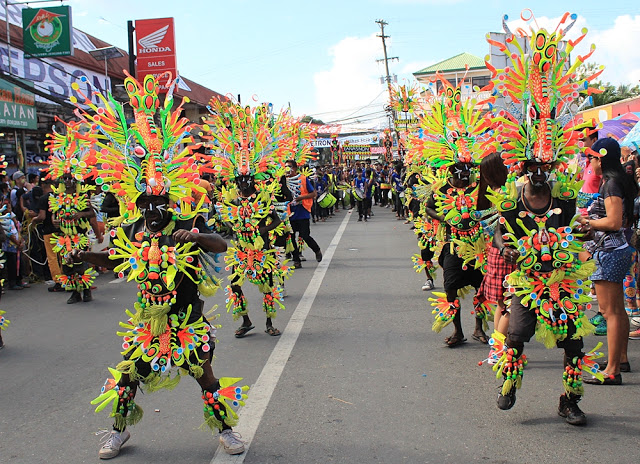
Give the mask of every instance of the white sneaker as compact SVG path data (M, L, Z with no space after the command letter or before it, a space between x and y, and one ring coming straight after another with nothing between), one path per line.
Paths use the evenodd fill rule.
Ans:
M235 432L231 429L225 429L220 433L219 440L223 446L226 453L232 455L240 454L245 451L244 442L240 439L241 437L239 433Z
M425 291L429 291L434 289L434 282L431 280L427 280L423 286L422 285L422 290Z
M104 443L99 451L99 459L110 459L116 457L119 453L122 446L127 442L130 437L129 431L127 430L120 432L114 430L110 431L105 430L97 432L96 435L103 433L103 439Z

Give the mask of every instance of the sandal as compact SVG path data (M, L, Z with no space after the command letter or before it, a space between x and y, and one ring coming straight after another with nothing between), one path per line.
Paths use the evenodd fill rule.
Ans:
M273 327L274 326L268 326L265 331L265 333L269 334L271 336L277 336L281 335L281 333L278 329Z
M466 342L467 340L468 339L458 336L450 336L446 343L448 347L452 348L460 345Z
M480 342L484 344L488 344L488 338L485 334L481 334L479 335L473 334L472 337L475 340Z
M235 332L235 337L237 338L241 338L245 337L250 330L254 329L254 325L249 325L251 326L240 326Z

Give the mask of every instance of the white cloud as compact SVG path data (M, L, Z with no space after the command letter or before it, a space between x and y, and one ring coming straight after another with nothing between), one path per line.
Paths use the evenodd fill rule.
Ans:
M593 61L605 65L606 69L601 77L604 82L609 81L615 84L638 84L640 79L640 46L640 14L633 17L626 15L617 17L612 28L602 31L594 31L593 36L587 35L587 39L596 44L596 51L592 57Z
M600 30L589 27L588 21L582 16L578 16L577 21L569 32L567 38L573 41L582 34L582 30L585 26L589 31L584 39L572 52L573 57L589 53L591 44L596 44L596 50L586 63L597 63L605 66L605 70L599 78L604 82L610 82L615 85L622 84L629 84L636 85L640 79L640 49L637 45L640 41L640 14L634 17L624 15L616 18L614 24L610 29ZM536 17L537 25L550 31L556 28L560 18ZM517 27L521 27L529 33L529 25L520 19L508 21L508 25L514 33Z
M353 110L367 105L387 88L380 83L380 78L384 73L384 67L375 61L383 55L381 40L374 34L368 37L347 37L329 49L329 53L333 58L332 69L320 71L314 74L316 109L319 113L331 111L338 109Z

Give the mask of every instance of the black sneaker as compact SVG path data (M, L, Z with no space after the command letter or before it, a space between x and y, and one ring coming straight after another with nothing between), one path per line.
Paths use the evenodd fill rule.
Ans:
M294 268L297 269L302 268L302 266L301 262L297 261L299 262L294 262Z
M84 302L88 302L92 301L92 294L90 289L85 289L84 291L83 289L82 300Z
M585 425L587 421L586 415L582 412L577 403L581 400L581 396L570 394L563 394L560 398L559 402L558 413L561 417L564 417L567 423L573 425Z
M362 217L359 217L357 221L360 222L362 221Z
M74 304L82 301L82 297L80 293L77 291L72 291L71 295L67 301L67 304Z
M317 262L321 262L323 258L322 252L319 249L315 254Z
M517 390L515 385L513 385L510 391L506 395L502 395L502 387L500 387L500 392L497 399L497 404L499 409L503 410L507 410L511 409L514 405L516 401L516 390Z
M51 292L63 292L65 291L61 284L60 283L56 283L53 286L48 288L48 291Z

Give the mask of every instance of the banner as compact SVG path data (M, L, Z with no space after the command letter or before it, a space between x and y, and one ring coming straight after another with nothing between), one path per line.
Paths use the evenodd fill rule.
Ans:
M54 96L66 99L73 95L81 102L85 99L70 87L72 83L77 82L84 94L92 96L92 88L87 84L80 81L81 76L86 77L93 87L103 93L106 92L104 74L99 74L89 70L77 67L71 64L62 62L52 58L45 62L36 58L30 58L13 46L11 50L12 62L12 75L33 82L35 87ZM6 44L1 44L0 49L0 68L3 72L8 73L8 65ZM43 101L47 103L53 103L43 97L36 96L36 101ZM93 103L100 103L99 98L93 95ZM110 79L107 84L107 88L111 88Z
M371 152L371 147L368 145L343 145L343 153L346 158L351 158L356 157L357 160L360 157L366 157L370 156Z
M338 137L338 141L342 144L347 143L351 144L364 145L378 145L380 138L379 134L371 134L348 136Z
M67 6L58 7L26 8L22 9L23 46L25 54L36 57L68 56L73 54L73 44L71 7Z
M37 119L34 94L10 83L0 79L0 128L37 129Z
M137 58L136 71L138 80L142 81L147 74L152 74L156 78L166 71L170 72L173 80L177 74L177 67L175 47L174 18L158 18L156 19L135 20L135 25ZM160 92L168 92L168 82L164 79L159 82Z
M323 125L316 127L318 128L313 127L316 129L316 133L321 134L338 134L340 133L342 129L342 125L340 124L331 124L329 125Z

